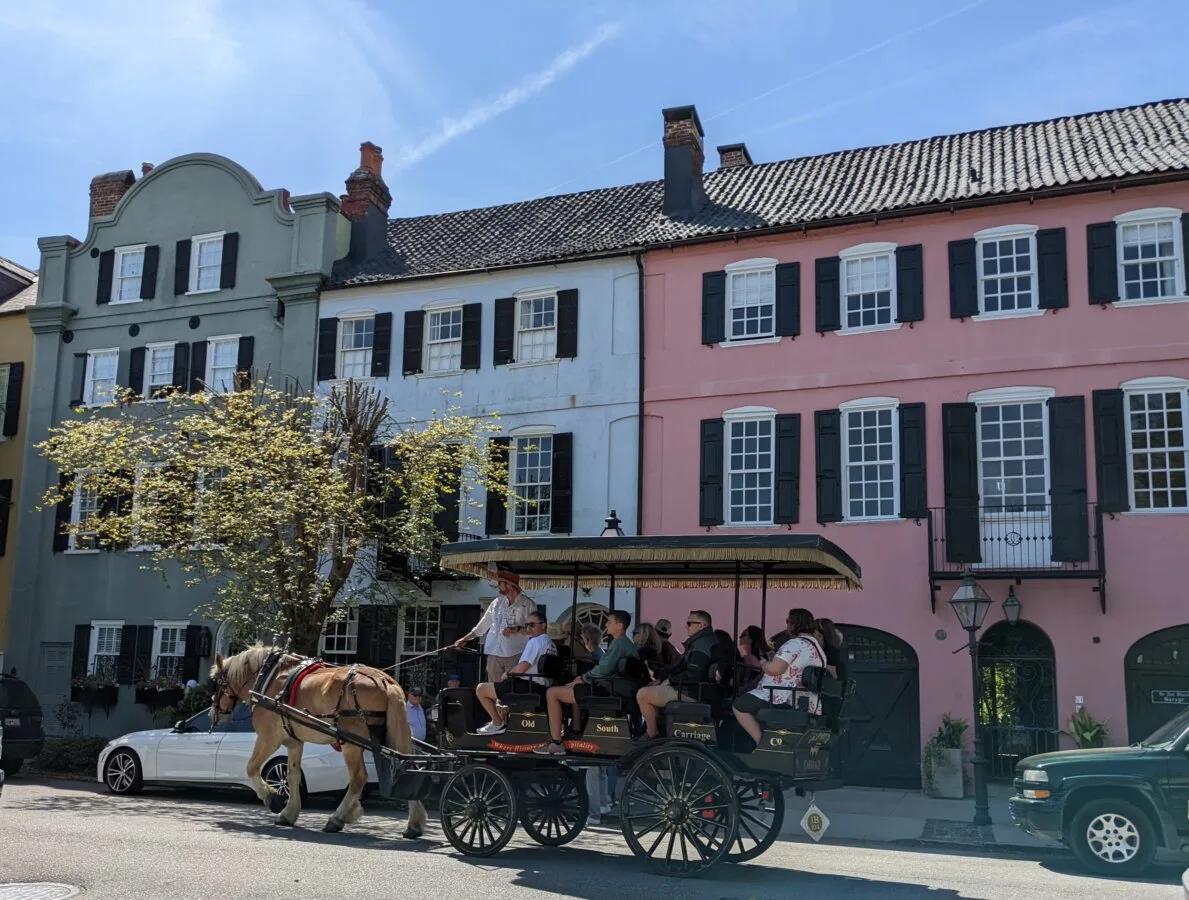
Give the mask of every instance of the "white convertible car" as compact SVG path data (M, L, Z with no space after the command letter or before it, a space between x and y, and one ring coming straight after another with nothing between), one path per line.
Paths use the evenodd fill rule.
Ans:
M173 728L134 732L110 741L98 756L97 779L114 794L132 794L147 784L226 786L251 788L244 772L255 742L249 707L239 705L212 730L208 711L203 711ZM347 770L341 755L330 746L307 744L302 757L302 795L346 790ZM287 797L287 766L285 750L281 747L262 769L263 778L277 791ZM370 753L364 753L370 782L376 781L374 764Z

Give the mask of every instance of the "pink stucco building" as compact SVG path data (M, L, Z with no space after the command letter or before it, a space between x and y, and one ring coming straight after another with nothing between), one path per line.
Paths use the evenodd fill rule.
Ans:
M820 533L850 553L863 568L863 592L771 591L762 625L769 636L780 630L789 607L805 606L846 626L858 686L850 751L854 781L873 784L917 784L920 747L947 714L972 717L972 683L964 633L946 603L967 567L996 601L982 633L985 714L993 774L1005 775L1019 756L1068 743L1059 735L1078 703L1108 724L1112 744L1138 739L1189 701L1189 602L1184 593L1189 532L1185 418L1189 413L1189 286L1185 283L1189 220L1189 139L1184 102L755 166L737 144L724 149L720 171L701 175L701 127L691 107L666 111L666 202L676 226L710 216L716 223L645 255L643 528L653 534L786 529ZM730 597L707 591L682 598L731 629ZM641 619L683 621L666 598L643 592ZM760 623L760 597L745 591L739 627ZM1008 624L999 606L1011 589L1023 607L1019 624Z

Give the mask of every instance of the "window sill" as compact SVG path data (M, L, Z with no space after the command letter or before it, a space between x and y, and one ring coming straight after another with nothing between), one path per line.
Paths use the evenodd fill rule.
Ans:
M159 551L161 549L160 545L136 545L126 548L128 553L150 553Z
M355 377L351 378L337 377L330 382L332 386L336 387L343 386L352 381L361 384L372 384L377 380L375 376L365 376L363 377Z
M1021 311L980 313L970 317L971 321L994 321L1008 319L1016 319L1042 316L1048 311L1045 309L1029 309Z
M880 517L852 518L840 520L830 524L839 525L853 525L884 524L909 521L911 520L900 516L878 516Z
M419 380L424 379L432 379L453 377L462 375L468 370L460 369L450 369L452 370L432 371L416 373L416 376Z
M861 334L893 331L901 329L904 323L898 322L894 322L888 324L860 327L849 329L845 328L841 328L834 333L840 335L846 335Z
M1132 509L1116 514L1126 516L1162 516L1189 515L1189 508L1154 508L1152 509Z
M95 555L101 552L99 549L69 548L63 551L64 555Z
M717 346L723 348L746 346L752 346L778 343L782 340L782 336L766 336L767 337L731 340L720 341Z
M182 296L193 296L210 294L219 292L223 288L210 288L212 289L196 290L189 290Z
M508 363L504 368L511 369L520 369L547 366L556 366L561 360L555 357L546 359L521 362L516 362Z
M119 305L129 305L143 302L144 298L135 298L131 299L119 300L114 299L110 300L108 305L112 306Z
M1113 301L1111 305L1121 308L1145 306L1157 306L1167 304L1189 302L1189 296L1181 295L1171 297L1134 299Z
M773 522L739 523L724 522L714 527L725 529L755 529L784 527Z

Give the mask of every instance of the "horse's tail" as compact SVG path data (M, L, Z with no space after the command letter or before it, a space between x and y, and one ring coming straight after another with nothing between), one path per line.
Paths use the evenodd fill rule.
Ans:
M399 685L394 682L386 684L387 705L386 714L386 729L385 746L406 754L412 752L412 736L408 718L404 694Z

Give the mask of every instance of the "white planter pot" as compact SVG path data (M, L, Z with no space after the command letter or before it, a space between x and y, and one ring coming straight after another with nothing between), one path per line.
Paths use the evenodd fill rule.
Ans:
M922 782L926 795L934 797L952 799L962 799L964 795L962 753L961 749L943 749L934 765L931 779L922 766Z

